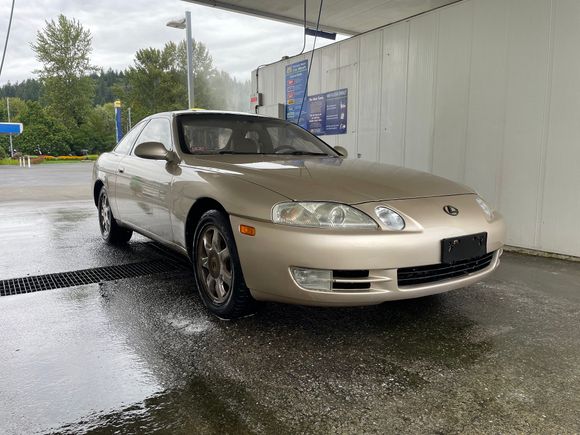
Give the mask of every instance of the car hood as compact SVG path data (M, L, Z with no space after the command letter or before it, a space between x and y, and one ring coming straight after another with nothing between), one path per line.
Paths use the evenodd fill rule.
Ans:
M184 156L184 163L241 177L245 180L276 192L290 199L300 201L329 201L353 204L374 201L440 196L474 193L469 188L446 179L423 172L391 165L352 159L315 157L296 158L296 156L281 157L253 155L221 155L200 157Z

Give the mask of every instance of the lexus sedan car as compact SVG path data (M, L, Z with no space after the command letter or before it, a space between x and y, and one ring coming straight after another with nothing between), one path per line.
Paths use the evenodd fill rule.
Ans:
M410 169L347 158L345 148L333 148L297 125L275 118L237 113L206 111L177 111L149 116L127 133L112 152L101 155L93 169L93 189L102 237L109 243L125 243L135 231L191 258L197 288L204 304L220 318L235 318L251 313L258 300L321 306L357 306L425 296L468 286L489 275L499 264L505 236L504 219L470 188L442 178Z

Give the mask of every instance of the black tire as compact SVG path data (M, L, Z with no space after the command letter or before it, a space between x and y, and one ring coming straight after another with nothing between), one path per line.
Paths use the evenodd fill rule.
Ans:
M113 215L110 207L108 195L105 187L102 187L99 193L98 206L98 211L99 225L102 238L108 243L115 245L119 245L127 243L131 239L133 232L132 230L122 227L118 224Z
M256 303L245 283L233 234L228 219L222 212L215 210L209 210L202 216L196 228L193 240L192 251L192 261L196 284L202 301L211 312L221 319L235 319L254 313L256 308Z

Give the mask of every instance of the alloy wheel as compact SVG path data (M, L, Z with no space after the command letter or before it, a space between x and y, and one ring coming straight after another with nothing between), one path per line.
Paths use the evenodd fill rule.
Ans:
M196 261L196 265L198 274L201 279L201 284L206 295L216 304L222 304L227 301L232 291L232 261L229 249L223 235L217 227L213 225L209 225L203 231L198 240Z
M103 237L107 238L111 230L112 220L112 214L108 198L106 194L103 194L99 206L99 219L100 229Z

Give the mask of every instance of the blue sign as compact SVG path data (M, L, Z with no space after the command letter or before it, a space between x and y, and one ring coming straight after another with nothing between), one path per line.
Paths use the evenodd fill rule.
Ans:
M10 123L0 122L0 134L21 134L23 131L23 124L21 123Z
M116 131L116 135L117 143L121 140L123 136L122 125L121 115L121 111L120 102L117 106L117 101L115 104L115 117Z
M343 134L347 132L347 112L348 92L347 88L326 93L325 134L329 135L336 134Z
M314 134L321 135L330 135L343 134L347 132L347 117L348 89L342 89L340 90L314 95L308 97L308 124L307 129Z
M305 60L286 66L286 120L299 124L302 128L307 128L308 118L308 104L306 98L308 79L308 60Z

